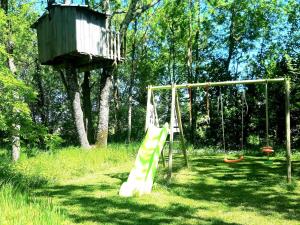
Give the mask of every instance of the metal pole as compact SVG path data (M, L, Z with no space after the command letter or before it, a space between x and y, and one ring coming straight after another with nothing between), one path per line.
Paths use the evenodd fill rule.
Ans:
M285 108L286 126L286 152L287 170L287 182L290 183L292 179L291 168L292 168L291 161L291 142L290 123L290 80L287 78L285 81L285 99Z

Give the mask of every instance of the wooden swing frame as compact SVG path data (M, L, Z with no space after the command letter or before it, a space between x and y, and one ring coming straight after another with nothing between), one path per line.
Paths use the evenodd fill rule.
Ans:
M145 129L147 129L149 125L150 119L150 111L151 97L154 91L165 90L171 90L171 109L170 128L169 135L170 133L169 142L169 153L168 168L169 166L168 174L168 178L171 179L172 175L172 166L174 134L173 130L175 117L175 109L177 114L178 122L180 133L180 138L183 145L183 152L186 166L188 166L187 149L184 137L182 124L181 119L181 115L178 96L176 92L177 89L196 88L204 88L208 86L212 87L217 86L229 86L243 84L241 85L254 84L259 84L282 83L285 88L285 112L286 134L286 151L287 173L287 181L291 182L292 177L291 170L291 155L292 157L291 148L291 143L290 120L290 78L276 78L274 79L269 79L247 80L232 81L210 82L201 83L183 84L177 84L158 86L148 86L147 103L146 120L146 124Z

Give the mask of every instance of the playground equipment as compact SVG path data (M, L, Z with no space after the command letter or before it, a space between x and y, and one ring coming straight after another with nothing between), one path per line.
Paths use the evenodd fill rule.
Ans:
M272 161L270 159L270 153L271 155L274 151L272 147L270 146L265 146L262 148L262 152L266 154L267 156L267 161L264 162L267 163L272 164Z
M177 101L171 108L170 127L167 122L162 128L159 128L159 119L157 113L155 99L151 88L148 89L146 122L145 127L146 135L138 152L134 167L131 171L129 176L127 182L123 183L120 189L119 195L124 197L137 196L151 192L153 182L157 168L160 154L162 156L163 164L165 165L163 150L168 134L170 134L170 140L169 145L173 145L173 135L175 131L180 133L181 144L185 161L185 165L188 166L187 153L181 120L181 115L178 97L173 91L172 94L172 101ZM170 151L169 153L169 166L172 165L172 151L170 156Z
M175 99L176 91L177 89L194 88L200 88L220 86L244 85L255 84L255 85L260 84L280 83L284 84L285 90L285 112L286 134L286 150L287 172L287 181L290 182L291 180L291 145L290 122L290 104L289 100L290 96L290 83L289 79L283 78L277 78L273 79L247 80L231 81L211 82L201 83L185 84L181 84L177 85L173 84L172 85L154 86L148 86L148 93L147 112L148 114L148 107L151 102L149 96L153 91L166 90L171 90L172 94L171 108L174 109L176 103ZM170 131L170 136L169 155L169 159L168 163L169 169L168 175L171 179L172 171L172 162L173 140L173 133L171 128ZM170 126L172 128L172 122ZM171 114L173 111L171 109ZM147 120L146 123L147 126ZM172 116L171 119L172 121ZM182 134L183 136L183 131Z
M150 126L144 139L141 145L137 155L134 168L131 171L127 181L123 183L120 189L119 195L124 197L128 197L136 195L139 196L146 193L150 193L152 188L153 182L157 168L160 154L165 144L167 138L169 127L167 122L163 127L164 128L159 128L154 125Z
M244 158L244 156L240 156L240 158L238 159L230 159L224 158L224 162L229 163L234 163L241 162Z
M225 163L236 163L241 162L244 158L244 156L240 156L240 158L238 159L228 159L226 155L225 135L225 131L224 116L223 114L224 108L222 94L221 89L220 87L218 101L218 107L220 104L221 119L222 131L222 135L223 147L225 155L224 160ZM246 111L248 111L248 107L245 95L245 90L243 90L242 99L242 136L241 141L242 149L243 151L243 140L244 124L243 119L244 121L244 103L246 106Z
M177 120L185 163L185 166L188 166L187 150L184 137L179 104L177 89L188 88L203 88L213 86L226 86L244 84L242 85L253 84L284 83L285 87L285 105L286 139L286 150L287 172L287 181L291 183L291 146L290 123L290 105L289 101L290 89L290 83L289 79L279 78L274 79L247 80L235 81L212 82L204 83L184 84L176 85L176 84L161 86L148 86L147 103L146 117L145 130L147 133L138 152L134 168L132 169L127 181L122 184L119 195L124 196L128 196L139 195L151 192L153 181L158 164L160 153L163 159L163 149L169 132L168 178L170 180L172 176L173 149L175 120ZM171 90L171 111L170 124L165 124L163 128L158 128L159 124L153 92L160 90ZM242 156L238 159L224 159L225 162L230 163L235 163L241 161L244 157ZM224 124L224 120L223 123L223 146L225 151ZM223 106L222 97L220 98L221 106L221 112L223 118ZM270 151L274 149L264 147L264 151L272 152ZM268 103L266 101L266 109L268 108ZM266 111L266 115L268 119L268 112ZM268 122L266 125L267 131L268 129ZM245 100L244 104L248 107ZM267 142L268 140L268 131L267 133ZM242 115L244 113L242 109Z

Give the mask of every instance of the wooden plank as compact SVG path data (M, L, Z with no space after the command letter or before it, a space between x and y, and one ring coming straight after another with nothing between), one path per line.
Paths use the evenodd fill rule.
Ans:
M145 128L145 132L146 132L150 124L150 115L151 111L150 113L151 97L152 93L151 86L152 85L148 86L147 97L147 102L146 115Z
M118 58L117 56L119 62L121 59L121 51L120 38L120 34L118 31L117 36L117 40L118 46L117 44Z
M290 183L292 179L292 171L291 173L292 168L292 164L291 159L292 155L291 150L291 141L290 122L290 81L291 80L287 79L285 81L285 109L286 127L286 152L287 170L287 182Z
M161 152L161 157L164 169L166 166L164 154L164 152L165 144Z
M155 98L152 92L152 101L154 110L155 118L155 122L157 127L159 127L159 121L157 111L156 105Z
M110 34L108 29L106 29L106 36L107 50L107 56L106 54L107 58L110 58Z
M196 83L190 84L186 84L176 85L176 89L189 88L205 87L210 86L228 86L232 85L245 84L245 85L250 84L262 84L267 82L271 83L284 82L284 78L277 78L273 79L266 79L252 80L248 80L230 81L214 82ZM165 85L163 86L152 86L152 90L163 90L172 89L172 86L170 85Z
M168 180L171 181L172 175L172 165L173 157L172 159L173 149L173 143L174 135L173 131L175 115L174 116L175 110L175 101L176 89L176 85L174 84L172 84L172 88L171 103L171 111L170 124L170 128L169 135L170 133L169 146L169 150L168 167L169 167L168 174Z
M110 35L110 59L113 59L113 35L112 31L109 31Z
M116 32L113 33L114 45L114 60L117 61L117 43Z
M185 165L186 167L190 166L188 164L187 149L186 142L184 136L182 123L181 118L181 114L179 102L178 96L176 93L176 104L175 102L176 106L176 111L178 123L179 128L180 132L180 136L182 148L183 153L185 161Z

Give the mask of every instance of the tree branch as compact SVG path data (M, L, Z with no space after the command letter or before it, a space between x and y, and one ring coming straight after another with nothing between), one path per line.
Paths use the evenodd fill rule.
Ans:
M145 12L159 3L161 0L157 0L147 5L143 5L143 6L137 9L134 15L134 18L137 18L138 17Z

